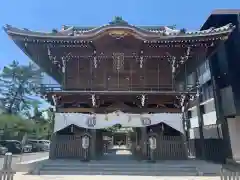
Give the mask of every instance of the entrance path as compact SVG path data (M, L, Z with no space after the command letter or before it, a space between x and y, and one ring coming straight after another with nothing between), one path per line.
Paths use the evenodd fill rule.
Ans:
M122 176L102 175L98 175L94 176L86 175L24 175L24 173L18 173L14 176L14 180L58 180L77 180L81 179L88 180L130 180L174 180L220 180L220 177L206 177L208 176L200 177L197 176L193 177L189 176L185 177L183 176L179 176L173 177L175 176L168 177L160 176L162 177L146 176Z
M134 159L132 154L130 150L124 145L120 146L113 146L110 150L109 148L108 153L106 153L103 157L104 160L119 161L125 161L132 160Z

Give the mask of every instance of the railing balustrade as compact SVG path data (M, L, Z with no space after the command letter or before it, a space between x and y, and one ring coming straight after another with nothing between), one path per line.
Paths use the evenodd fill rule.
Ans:
M240 180L240 164L236 163L234 164L224 164L221 169L220 174L220 176L221 180Z
M17 172L13 171L12 166L12 153L6 153L4 157L4 160L2 169L0 171L0 180L13 180L13 178L16 173Z
M64 88L60 85L56 84L44 84L39 88L43 91L49 92L53 91L57 92L55 91L172 91L173 89L172 85L171 84L153 85L146 85L142 86L138 85L131 84L133 85L119 84L112 84L106 88L104 84L97 84L93 86L95 87L88 87L84 88L75 86L73 87L67 86L69 87Z

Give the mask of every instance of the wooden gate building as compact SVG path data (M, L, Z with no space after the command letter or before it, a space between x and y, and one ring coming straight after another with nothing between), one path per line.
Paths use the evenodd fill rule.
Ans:
M44 97L54 105L57 113L103 114L118 111L135 114L150 113L180 113L186 119L186 114L189 104L199 103L199 86L197 75L192 76L192 80L187 78L193 66L202 62L213 52L219 44L226 40L235 27L233 24L226 24L221 27L192 32L185 29L178 30L173 27L163 26L134 26L117 16L112 22L100 27L86 27L64 26L59 30L55 29L48 33L31 31L27 29L21 29L8 25L4 28L7 33L19 47L25 53L48 74L57 81L57 85L44 85ZM76 158L83 159L85 155L90 159L98 159L102 154L104 141L102 137L103 132L101 129L85 128L71 125L54 133L51 146L50 158ZM178 131L162 122L156 125L149 125L139 128L135 128L136 136L132 148L136 155L142 159L147 159L149 155L149 150L147 139L152 133L157 139L157 146L154 153L156 159L185 159L187 155L186 134ZM82 137L85 133L90 136L89 149L82 149ZM187 123L183 123L184 128Z

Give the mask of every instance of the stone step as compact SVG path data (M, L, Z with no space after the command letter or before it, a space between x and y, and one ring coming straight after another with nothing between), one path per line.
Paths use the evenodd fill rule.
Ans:
M160 162L151 163L147 161L133 161L129 160L125 161L94 161L87 162L75 161L61 161L58 160L54 161L47 161L49 162L45 165L52 166L104 166L130 166L128 167L134 166L153 167L191 167L195 167L195 165L194 163L178 162L176 160L175 164L174 162L171 163L162 161Z
M206 174L211 173L217 175L220 171L219 165L205 162L201 161L161 161L154 163L149 163L142 161L127 161L123 162L119 161L98 161L82 162L78 160L49 160L41 166L41 168L35 173L39 174L54 175L96 175L144 175L149 176L147 175L155 176L159 175L160 176L166 175L167 176L173 175L180 176L184 175L189 177L190 175L195 176L201 174Z
M127 171L125 172L132 171L149 171L153 172L158 171L176 171L187 172L196 171L196 168L165 168L144 168L134 167L130 168L124 167L45 167L47 166L41 168L43 169L40 170L50 170L57 171L55 170L64 171L72 171L76 170L81 171L89 171L87 170L96 171Z
M196 167L187 165L174 164L146 163L140 162L142 163L129 163L131 164L125 163L126 164L120 163L121 164L115 163L82 163L78 162L72 163L68 163L50 163L43 165L38 174L45 175L65 175L69 174L74 175L134 175L157 176L161 176L165 175L167 176L172 175L181 176L185 175L186 176L194 176L198 174Z
M87 164L81 163L77 164L77 163L72 164L68 163L70 164L65 163L67 164L45 164L44 166L49 168L52 167L57 167L62 168L60 167L67 168L72 168L76 167L83 168L96 168L103 167L107 168L108 167L125 168L193 168L196 166L185 165L175 164L177 165L160 164L156 163L151 163L127 164L128 163L124 164Z
M40 171L39 175L128 175L129 176L133 175L138 176L142 175L147 176L195 176L199 174L196 172L185 172L179 171L181 172L171 171L167 172L157 171L153 172L143 171L138 171L134 172L130 171L126 172L122 171L65 171L53 170L49 171L50 170L46 171Z

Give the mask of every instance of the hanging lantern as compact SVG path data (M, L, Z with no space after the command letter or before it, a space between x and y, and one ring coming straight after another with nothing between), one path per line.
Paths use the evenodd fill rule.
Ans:
M155 137L154 136L150 136L152 137L149 137L149 141L150 147L151 150L155 150L157 147L157 142Z
M83 136L82 139L82 148L84 149L88 149L90 144L90 139L88 135L87 134Z

